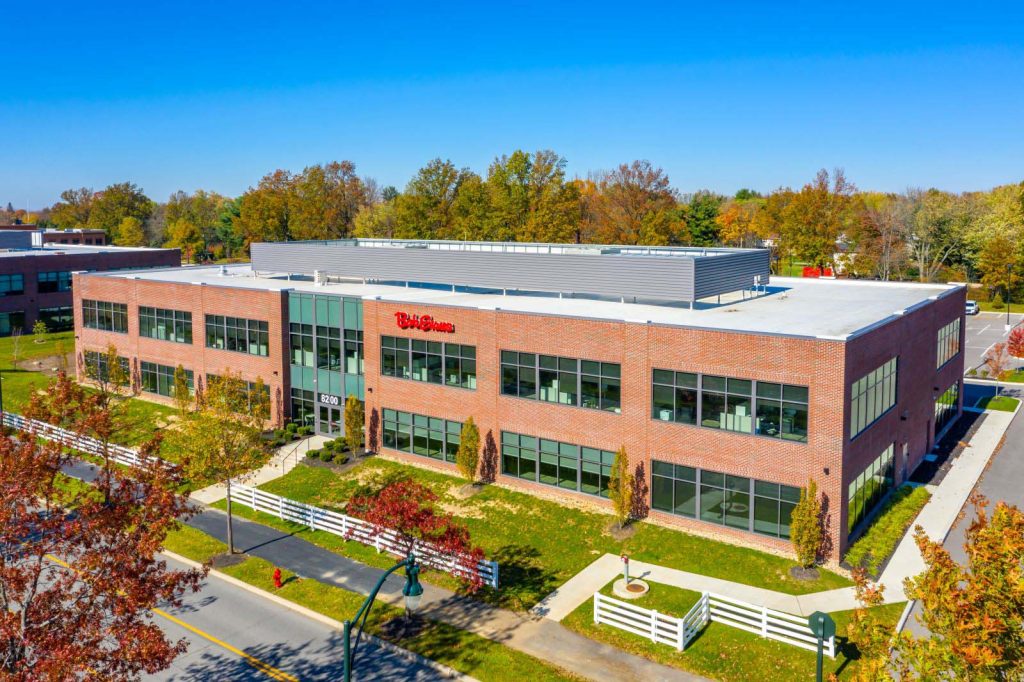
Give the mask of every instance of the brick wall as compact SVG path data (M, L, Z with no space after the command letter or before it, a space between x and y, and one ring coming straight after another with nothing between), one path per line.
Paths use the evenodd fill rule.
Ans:
M243 290L227 287L146 281L115 277L76 275L74 279L76 353L79 379L83 378L82 356L85 350L104 351L112 342L122 356L129 357L134 374L143 360L173 367L180 365L194 372L195 380L205 382L206 374L221 374L229 368L251 382L261 377L270 390L272 418L279 423L287 413L288 398L286 337L286 295L278 291ZM205 344L205 314L221 315L268 321L269 331L269 354L265 357L245 353L207 348ZM193 344L185 344L139 336L138 306L146 306L192 312ZM83 328L81 299L91 299L128 304L128 334L122 334ZM146 392L142 397L169 404L173 400Z

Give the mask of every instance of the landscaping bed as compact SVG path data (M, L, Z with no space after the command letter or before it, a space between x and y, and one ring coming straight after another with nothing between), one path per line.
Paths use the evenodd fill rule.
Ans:
M392 641L399 646L481 680L527 679L538 682L574 681L582 679L533 657L495 642L444 623L430 621L413 637L398 640L387 636L386 624L403 613L400 609L378 602L371 611L366 628L367 632ZM299 576L282 569L282 588L274 589L272 576L275 567L263 559L248 556L239 564L224 568L222 572L271 593L339 621L352 618L365 599L363 595ZM224 543L189 526L182 526L167 536L165 549L196 561L205 562L226 550Z
M373 456L340 474L321 468L303 466L259 488L295 500L340 511L356 490L372 479L410 477L438 494L438 506L467 527L473 542L501 567L501 590L482 589L475 597L514 610L525 611L603 554L627 553L634 559L793 594L803 594L852 585L848 579L823 569L817 581L797 581L787 575L793 560L642 522L636 523L636 531L630 538L618 542L607 533L610 515L565 505L490 484L468 499L459 499L458 492L465 480ZM313 543L371 565L385 567L391 560L370 548L321 531L316 531L235 505L236 514L297 534ZM427 581L452 589L455 580L446 575L433 572L424 575Z
M814 678L816 656L814 652L769 639L719 623L710 623L681 653L674 648L608 625L598 625L593 622L593 599L589 599L561 621L564 626L592 639L676 668L728 682L747 682L784 681ZM700 597L700 593L657 583L652 583L648 594L629 603L676 617L683 617ZM859 654L854 646L846 642L845 633L852 611L830 613L836 622L838 652L835 659L824 658L824 674L826 678L833 672L841 680L851 679L855 676ZM878 607L876 612L895 627L905 605L901 603ZM600 590L602 594L613 596L610 583Z
M924 487L902 486L894 492L864 534L856 540L847 552L844 561L851 567L863 567L876 579L921 510L931 497L931 493Z

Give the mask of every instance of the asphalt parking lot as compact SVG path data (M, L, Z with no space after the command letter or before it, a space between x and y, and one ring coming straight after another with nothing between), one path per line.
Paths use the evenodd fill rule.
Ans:
M1005 328L1007 318L1006 313L993 313L983 312L976 315L967 317L965 360L965 371L979 367L982 363L986 351L995 344L1006 340L1008 333ZM1010 319L1012 325L1019 325L1024 318L1024 314L1011 312Z

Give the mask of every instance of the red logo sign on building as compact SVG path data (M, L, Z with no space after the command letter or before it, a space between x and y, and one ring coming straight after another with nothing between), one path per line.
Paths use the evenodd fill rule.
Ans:
M432 331L448 333L455 333L455 325L452 323L439 321L428 315L413 315L403 312L395 312L397 326L402 329L417 329L427 332Z

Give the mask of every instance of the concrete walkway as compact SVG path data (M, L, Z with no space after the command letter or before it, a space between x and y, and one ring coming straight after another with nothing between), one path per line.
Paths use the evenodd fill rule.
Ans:
M944 539L954 524L1014 417L1015 413L989 411L968 445L953 463L941 483L932 489L933 496L922 509L915 521L933 539ZM712 592L797 615L809 615L816 611L832 612L852 609L858 606L853 588L842 588L798 596L633 560L630 565L631 576L663 584L701 592ZM616 555L605 554L546 597L531 610L534 615L559 622L622 572L621 560ZM877 582L886 586L885 603L897 603L907 599L903 589L904 579L920 574L925 568L911 530L901 541Z
M252 486L257 486L279 478L291 471L306 454L309 450L321 448L330 439L320 435L315 435L289 443L277 449L267 464L255 471L234 481ZM203 504L210 504L226 498L226 486L221 482L193 492L189 497L194 501Z
M484 604L425 583L420 609L425 617L446 623L530 655L592 680L674 680L690 682L706 679L628 653L577 634L549 619L533 618ZM369 594L383 572L312 544L302 538L235 516L234 535L238 549L307 578L362 594ZM225 514L219 510L206 508L187 524L221 540L225 539ZM404 604L401 592L404 582L403 577L392 575L386 582L377 599L398 606ZM337 619L345 618L349 614L336 614Z

